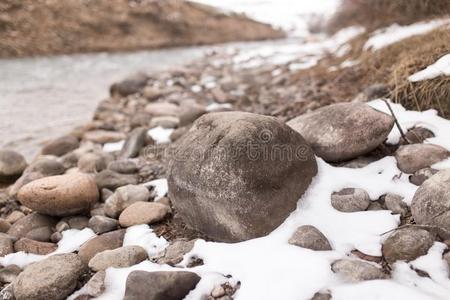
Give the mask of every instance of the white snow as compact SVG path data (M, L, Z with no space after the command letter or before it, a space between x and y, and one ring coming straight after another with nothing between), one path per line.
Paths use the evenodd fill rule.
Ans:
M138 225L127 228L126 233L124 237L123 246L129 246L134 245L143 247L147 252L150 257L155 255L163 250L167 247L168 243L163 237L157 237L153 231L147 224L141 224L143 225Z
M151 186L154 187L154 190L156 194L155 200L158 200L163 197L167 195L168 191L168 186L167 179L157 179L150 181L143 184L144 186L149 187Z
M414 82L416 82L435 78L441 76L450 76L450 54L447 54L438 59L435 63L416 73L408 77L409 81Z
M106 152L111 152L120 151L125 143L125 140L121 140L121 141L111 143L107 143L103 145L103 151Z
M392 44L407 38L417 35L425 34L439 27L450 24L450 18L444 18L442 19L437 19L425 22L420 22L405 26L401 26L397 24L394 24L386 28L380 29L375 31L365 44L363 49L375 51Z
M53 252L46 255L39 255L28 253L23 252L23 251L12 253L0 258L0 265L6 266L14 264L22 268L33 262L40 261L48 257L56 254L69 253L73 252L78 250L80 246L88 240L96 236L94 232L90 228L86 228L82 230L73 229L67 230L62 232L63 237L58 243L58 248Z
M206 107L206 111L211 112L222 109L231 109L232 107L233 106L229 103L219 103L213 102Z
M164 128L160 126L158 126L156 127L151 129L147 132L149 136L151 136L154 141L158 144L170 143L170 136L174 129L170 128Z

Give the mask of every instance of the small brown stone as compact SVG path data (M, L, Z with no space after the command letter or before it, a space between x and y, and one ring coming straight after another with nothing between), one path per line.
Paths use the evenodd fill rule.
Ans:
M144 202L140 201L132 204L128 207L120 214L119 218L119 222L121 226L125 227L129 227L134 225L145 224L150 224L155 223L162 220L169 213L169 209L166 205L158 203L152 202Z
M26 253L31 253L41 255L45 255L55 251L57 249L57 245L53 243L35 241L27 238L21 238L21 239L14 243L14 249L16 252L23 251Z

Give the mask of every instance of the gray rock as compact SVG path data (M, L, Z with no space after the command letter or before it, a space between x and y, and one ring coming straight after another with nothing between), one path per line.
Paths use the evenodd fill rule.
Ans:
M111 231L117 229L118 225L118 221L115 219L110 218L103 216L94 216L89 219L89 228L91 228L96 234L100 234Z
M83 138L85 140L93 142L93 143L102 144L117 142L125 139L125 135L121 132L104 130L94 130L92 131L88 131L84 133Z
M117 218L123 210L135 202L144 201L144 202L149 200L151 195L148 189L141 185L127 185L116 189L115 193L106 200L104 208L106 215L113 218Z
M203 106L196 104L193 103L189 105L182 105L180 109L179 124L180 127L188 125L195 121L197 119L201 116L206 113L206 110Z
M397 161L397 165L400 170L405 173L411 174L419 170L430 166L434 164L450 157L450 152L446 149L442 147L437 145L427 144L412 144L400 146L395 155Z
M374 211L385 210L385 209L382 204L378 201L371 201L369 207L368 206L367 211Z
M348 160L370 152L380 145L386 139L394 124L394 119L390 116L374 109L363 103L339 103L320 108L310 113L299 116L286 123L301 134L312 147L316 154L327 161L339 161Z
M434 137L434 133L427 129L422 127L415 127L409 130L408 130L405 136L409 143L412 144L423 143L426 139ZM405 143L403 139L401 139L400 142Z
M105 286L105 282L106 272L104 271L99 271L90 279L86 285L87 292L89 296L95 297L99 297L104 291L106 287Z
M0 282L3 283L12 283L22 271L23 270L16 265L8 265L1 269L0 270Z
M9 222L2 218L0 218L0 232L5 233L10 229L11 225Z
M195 244L196 240L179 239L171 242L171 244L164 250L156 256L151 259L153 261L159 264L167 264L171 266L175 266L183 260L184 255L192 250Z
M10 150L0 150L0 182L10 182L15 180L20 177L23 172L27 168L27 163L24 157L20 154L14 151Z
M65 222L69 225L70 229L76 229L81 230L87 227L88 227L89 219L88 217L84 216L72 216L68 217L65 217L61 219L61 220Z
M89 262L89 266L92 270L97 271L105 270L110 267L119 268L129 267L133 265L137 264L147 259L148 255L145 249L140 246L124 246L119 248L111 250L107 250L97 253Z
M407 261L408 262L414 260L420 256L425 255L434 242L434 236L429 232L423 229L412 227L407 227L402 229L397 230L388 237L384 242L382 248L383 255L388 263L393 263L399 260Z
M71 173L69 174L47 177L36 180L27 184L20 189L17 195L19 201L24 205L40 213L55 216L65 216L79 213L89 211L91 206L98 200L99 196L98 189L93 177L82 173Z
M166 102L158 102L156 103L150 103L146 105L145 110L148 113L154 117L157 116L178 116L179 114L179 107L176 105L172 103Z
M63 136L61 137L56 139L48 143L43 147L41 152L43 155L47 155L62 156L79 147L79 142L77 138L73 136Z
M140 92L146 85L148 80L148 76L142 73L138 73L129 77L122 81L114 84L110 87L110 95L113 97L123 97Z
M333 272L338 274L343 277L346 281L353 282L357 282L369 280L385 279L389 278L381 269L369 263L358 260L340 259L333 263L331 267Z
M431 168L425 168L417 171L409 177L409 181L414 184L418 186L422 185L425 181L434 175L438 172L438 170Z
M30 265L21 273L13 284L14 294L17 300L44 300L53 299L55 300L64 299L72 293L76 287L78 279L85 270L85 266L77 254L60 254L51 256L39 262L34 263Z
M169 166L169 195L173 205L187 224L213 239L221 241L240 241L262 236L268 234L282 223L291 212L295 210L298 200L307 188L317 172L317 164L310 148L300 135L275 118L242 112L208 113L199 118L188 133L181 139Z
M11 226L7 233L12 236L16 237L18 239L25 237L35 240L45 242L49 241L50 236L52 233L52 227L56 226L57 220L52 217L36 213L32 213L20 219Z
M196 287L201 278L196 274L191 272L177 271L176 272L166 271L149 272L141 271L134 271L129 274L126 283L126 288L124 300L177 300L184 299L187 294Z
M331 203L334 208L342 212L350 212L365 211L369 207L370 203L370 198L368 194L365 190L357 188L346 188L338 192L334 192L331 196Z
M139 169L138 168L137 164L132 160L126 159L122 159L124 160L119 160L110 162L108 165L108 169L109 169L115 172L123 174L132 174L137 173Z
M15 252L23 251L23 252L27 253L31 253L39 255L46 255L53 252L57 249L57 245L53 243L36 241L31 239L26 238L22 238L20 239L14 243L14 248Z
M332 298L331 294L329 293L324 293L319 292L315 293L313 297L312 296L311 300L331 300Z
M124 159L136 157L139 153L139 152L145 144L147 134L147 130L146 129L142 127L138 127L138 128L133 129L129 134L120 152L119 157L120 159Z
M450 168L439 172L423 183L417 190L413 198L411 205L411 213L416 223L422 225L430 225L440 227L450 233ZM444 239L450 239L450 234L447 236L443 236Z
M399 214L403 217L405 217L408 215L409 209L408 205L404 202L403 201L403 197L398 195L387 193L384 198L386 208L391 211L395 214Z
M136 176L135 175L127 174L120 174L110 170L104 170L97 174L95 178L99 189L106 188L111 189L109 190L114 190L122 186L129 185L129 184L133 185L137 184L138 181Z
M290 244L318 251L323 251L332 250L331 246L329 242L325 236L316 227L309 225L303 225L298 228L294 233L289 240L289 244Z
M125 230L122 229L102 234L89 240L80 247L78 254L81 258L86 265L96 254L106 250L110 250L118 248L122 246L125 233Z
M82 155L81 156L78 160L77 165L78 169L82 172L89 173L94 173L99 172L107 168L107 166L108 162L112 160L106 155L99 153L89 152L91 153L86 153Z
M36 172L41 174L44 176L51 176L63 174L65 171L65 169L61 162L57 161L59 160L53 156L42 156L32 163L26 168L25 173L29 173Z
M2 257L14 252L13 241L14 240L10 237L6 236L0 236L0 256Z

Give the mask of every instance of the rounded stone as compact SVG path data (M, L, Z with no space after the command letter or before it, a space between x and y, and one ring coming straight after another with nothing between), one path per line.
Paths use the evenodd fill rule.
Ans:
M317 172L317 165L312 151L302 136L276 118L243 112L223 112L203 115L194 123L192 128L179 141L169 166L169 195L175 208L187 224L215 240L229 242L246 240L266 235L279 226L296 207L298 201L308 187Z
M95 181L91 176L80 173L73 173L69 174L47 177L33 181L27 184L20 189L18 193L18 200L24 205L37 212L53 216L66 216L88 211L93 204L99 199L99 193Z
M319 251L323 251L332 250L331 246L329 242L325 236L318 229L313 226L309 225L303 225L298 228L291 237L288 242L290 244L313 250Z
M170 208L163 204L152 202L144 202L140 201L134 203L129 206L120 214L119 218L119 222L122 227L128 227L141 224L150 224L158 222L164 219L169 212Z
M419 170L430 166L436 163L446 159L450 157L450 151L440 146L431 144L411 144L402 146L395 152L395 157L397 161L398 168L405 173L411 174Z
M370 203L370 198L368 194L365 190L357 188L346 188L338 192L334 192L331 196L331 203L334 208L339 211L344 212L352 212L365 211L369 207Z
M89 266L92 270L96 271L100 271L105 270L110 267L119 268L129 267L133 265L137 264L147 259L148 255L145 249L140 246L125 246L116 249L110 250L106 250L96 254L89 262Z
M21 176L27 165L25 158L20 154L14 151L10 150L0 150L0 182L9 182L14 180Z
M86 264L98 253L106 250L110 250L118 248L122 246L125 234L125 230L122 229L102 234L89 240L81 246L78 253L81 258Z
M52 227L56 226L57 220L52 217L36 213L32 213L20 219L11 226L7 233L12 236L18 238L26 237L35 240L45 242L49 241L50 236L52 233Z
M59 138L58 138L46 144L42 149L41 153L45 155L50 155L61 156L68 153L69 152L78 148L79 146L79 142L77 138L73 136L64 136Z
M117 229L118 225L118 224L117 220L103 216L97 215L98 216L94 216L89 219L89 228L91 228L96 234L100 234L111 231Z
M388 277L381 269L369 263L358 260L341 259L334 262L331 267L333 272L337 273L341 276L347 281L355 283L356 282L364 281L368 280L387 279Z
M148 201L151 196L150 192L145 186L141 185L126 185L117 189L105 202L104 210L106 215L113 218L117 218L123 210L132 204L136 202L142 201L143 202Z
M317 155L328 161L342 161L351 159L370 152L384 142L394 125L394 119L390 116L374 109L367 104L366 103L342 103L325 106L314 111L297 117L287 122L288 125L301 134L311 146Z

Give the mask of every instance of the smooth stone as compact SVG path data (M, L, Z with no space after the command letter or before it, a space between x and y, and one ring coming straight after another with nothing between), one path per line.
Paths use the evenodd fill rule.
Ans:
M125 160L119 160L113 161L108 164L108 169L109 169L115 172L123 174L132 174L137 173L139 169L136 162L133 161L128 159L123 159Z
M192 272L178 271L158 271L154 272L138 271L132 271L127 278L124 300L179 300L184 299L189 292L194 289L201 278L196 274Z
M319 292L315 293L313 297L312 296L311 300L330 300L332 299L332 295L328 293L322 293Z
M334 208L339 211L344 212L352 212L365 211L369 207L370 203L370 198L368 194L365 190L357 188L346 188L340 191L332 193L331 198L331 203Z
M24 172L26 173L30 173L34 172L42 174L44 176L51 176L63 174L65 171L65 169L61 162L55 157L53 156L41 156L36 160L29 165Z
M106 250L96 254L89 262L89 266L92 270L96 271L100 271L105 270L110 267L117 268L123 268L132 266L141 262L147 259L148 255L145 249L140 246L125 246L116 249L110 250Z
M152 128L160 126L164 128L175 128L179 125L180 121L181 120L177 117L171 116L158 116L160 117L155 117L151 119L149 127Z
M113 84L110 88L110 95L113 97L123 97L140 92L146 85L148 80L148 76L142 73L138 73L128 77L122 81Z
M165 205L159 203L151 202L144 202L140 201L132 204L123 210L119 217L119 222L122 227L130 227L135 225L144 224L152 224L160 221L164 219L169 212L170 208Z
M17 152L10 150L0 150L0 182L10 182L16 180L23 173L27 166L27 162L23 156Z
M84 216L68 216L70 217L65 217L60 220L63 221L67 223L68 224L70 229L76 229L81 230L87 227L88 227L89 219L88 217Z
M79 142L77 138L69 135L70 136L63 136L56 139L48 143L42 148L41 153L41 154L46 155L62 156L79 147Z
M60 232L54 232L50 237L51 242L56 243L58 243L63 237L62 233Z
M384 199L385 205L387 209L392 211L395 214L399 214L403 217L405 217L408 215L409 209L408 205L403 201L404 197L395 194L391 194L389 193L385 195Z
M9 228L10 230L11 224L9 222L2 218L0 218L0 232L4 233L8 232Z
M156 116L178 116L179 114L179 107L176 105L172 103L166 102L158 102L156 103L150 103L146 105L145 110L146 112L155 117Z
M140 185L127 185L117 189L112 196L111 196L106 200L104 208L106 215L113 218L117 218L123 210L135 202L144 201L144 202L150 200L151 194L148 189L144 186Z
M303 225L298 228L294 233L289 240L289 244L317 251L325 251L332 250L331 246L328 240L323 233L319 231L316 227L309 225Z
M426 139L431 138L435 136L433 132L425 128L421 127L414 127L406 132L405 136L407 140L410 144L414 144L423 143ZM404 142L403 138L399 141Z
M106 272L104 271L99 271L90 279L86 285L87 294L93 297L98 297L104 292L106 288L105 283Z
M51 256L41 261L29 265L17 278L13 284L14 294L17 300L27 300L31 299L36 300L62 300L69 296L75 289L79 278L85 270L85 266L77 254L69 253L71 254L59 254Z
M412 144L408 145L404 145L399 147L395 154L396 159L398 168L404 173L411 174L419 170L430 166L436 163L446 159L450 157L450 151L440 146L431 144Z
M121 132L102 130L92 130L94 131L89 131L84 133L83 138L85 140L100 144L103 144L117 142L125 139L125 135Z
M425 255L434 242L434 236L426 230L413 227L407 227L394 231L384 242L382 248L383 255L387 262L391 264L399 260L408 262L414 260L420 256Z
M418 186L422 185L423 183L424 182L434 175L439 172L438 170L431 168L425 168L417 171L409 177L409 181L414 184Z
M8 265L1 269L0 270L0 282L5 283L12 283L22 271L22 269L16 265ZM4 299L0 297L0 299L2 299L3 300Z
M191 240L183 239L179 239L171 242L169 246L165 248L162 252L157 254L156 256L151 258L151 260L159 264L167 264L171 266L175 266L183 260L184 255L192 250L194 246L197 239Z
M185 126L190 124L207 112L204 106L203 106L196 104L193 104L189 105L181 105L180 113L179 118L179 125L180 127Z
M177 141L177 147L169 165L169 196L175 209L187 225L201 232L213 240L230 242L246 240L266 235L278 227L297 206L298 200L308 187L317 172L317 165L312 151L301 136L276 118L242 112L208 113L199 118L181 140ZM264 159L267 154L272 154L271 159Z
M368 280L387 279L388 277L381 269L369 263L357 260L341 259L334 262L331 267L333 272L338 274L343 277L346 281L354 283Z
M96 183L91 176L80 173L72 173L70 174L60 175L42 178L29 183L22 187L19 191L17 196L19 201L24 205L37 212L53 216L66 216L89 211L90 207L99 199L99 194Z
M157 88L150 86L146 86L143 90L143 95L146 99L150 101L154 101L156 100L163 95L163 91Z
M44 215L37 213L32 213L20 219L11 226L7 233L12 236L16 237L18 239L25 237L35 240L45 242L49 241L50 236L52 232L52 227L56 226L57 220L52 217Z
M12 212L6 217L6 221L11 224L13 224L19 220L20 219L26 216L25 215L22 211L20 211L16 210Z
M394 125L394 119L389 115L374 109L365 103L342 103L334 104L320 108L312 112L297 117L287 122L288 125L301 134L311 146L316 154L325 160L330 162L349 160L370 152L384 142Z
M127 174L122 174L106 169L97 174L96 174L95 178L97 185L100 188L98 189L107 188L111 190L114 190L122 186L129 185L133 185L137 184L138 180L135 175Z
M111 231L117 229L118 225L118 221L115 219L110 218L105 216L94 216L89 219L89 228L91 228L96 234L100 234Z
M122 229L118 230L99 235L89 240L82 245L79 250L78 255L80 256L84 263L88 264L88 263L96 254L106 250L110 250L118 248L122 246L124 237L126 231Z
M439 227L448 232L450 232L450 169L439 171L439 172L424 182L417 190L414 195L411 205L411 213L416 223L420 225L430 225ZM450 239L450 234L446 234L442 239Z
M111 160L108 156L100 153L90 152L92 153L88 153L84 154L78 159L77 166L80 171L86 173L96 173L106 169L108 164Z
M146 128L142 127L138 127L138 128L133 129L129 134L119 154L119 158L122 159L133 158L137 156L142 148L145 146L147 132Z
M57 245L53 243L36 241L26 238L22 238L15 242L14 245L14 250L17 252L22 251L26 253L30 253L40 255L46 255L50 253L55 251L57 249Z

